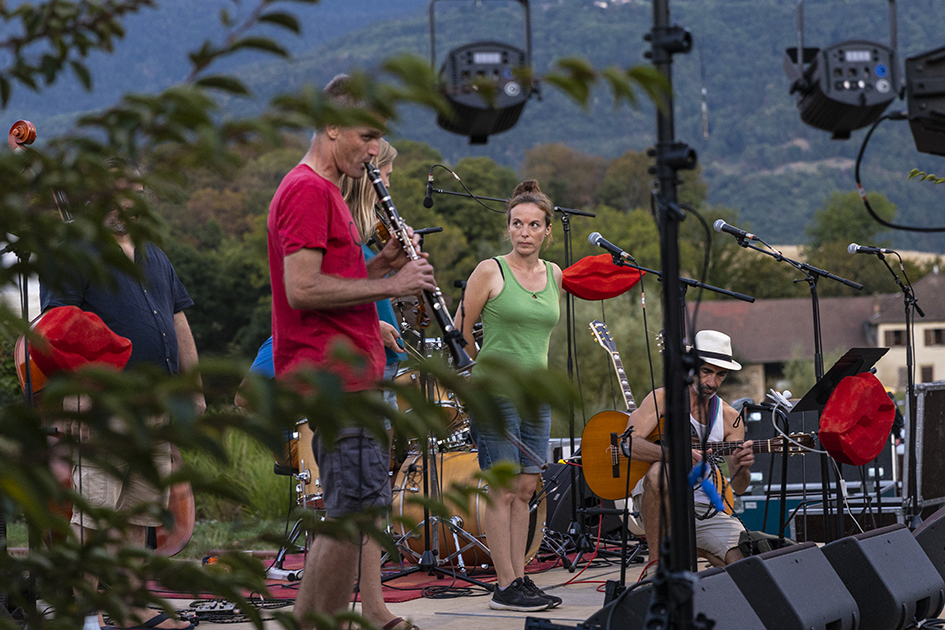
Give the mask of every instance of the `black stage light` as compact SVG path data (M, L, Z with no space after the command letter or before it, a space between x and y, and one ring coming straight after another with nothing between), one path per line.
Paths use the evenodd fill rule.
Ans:
M506 131L515 125L528 99L538 91L538 83L531 80L531 32L528 0L515 0L523 6L525 14L526 51L505 43L493 41L473 42L451 50L447 55L441 67L441 92L451 106L453 116L437 115L437 124L445 130L470 137L470 144L485 144L489 135ZM431 64L435 65L435 46L434 5L438 0L430 2Z
M905 63L906 79L906 91L908 107L908 119L917 150L924 153L939 155L945 155L945 48L941 48L908 58Z
M896 84L897 75L894 51L881 43L859 40L851 40L817 50L806 70L799 74L794 65L788 73L794 81L792 91L798 92L798 105L802 122L813 127L832 132L834 139L849 139L851 131L868 126L877 120L897 96ZM785 59L796 60L796 49L789 49ZM805 49L806 57L811 49Z
M785 50L784 64L785 70L792 81L791 94L797 92L801 121L813 127L832 132L834 139L849 139L851 131L865 127L875 122L898 95L900 77L896 52L895 1L890 0L890 46L871 41L859 40L844 41L821 49L803 47L803 0L799 0L797 12L799 46ZM798 49L803 50L802 58L798 57Z

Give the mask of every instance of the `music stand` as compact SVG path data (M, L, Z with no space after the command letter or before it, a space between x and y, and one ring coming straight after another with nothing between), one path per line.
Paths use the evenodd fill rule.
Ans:
M870 370L877 361L888 352L888 348L852 348L846 352L802 398L792 409L792 411L816 411L821 414L831 394L843 378L861 373Z
M878 360L888 352L888 348L866 347L850 348L800 400L791 411L816 411L819 419L832 393L844 378L869 371ZM842 504L843 494L840 488L841 478L838 474L836 483L838 528L842 528L840 520L843 514ZM830 509L826 488L827 479L822 479L821 483L824 499L823 512L826 517ZM785 479L782 475L781 506L782 512L786 504L786 490ZM782 538L786 523L782 514L779 532ZM782 457L787 455L783 452Z

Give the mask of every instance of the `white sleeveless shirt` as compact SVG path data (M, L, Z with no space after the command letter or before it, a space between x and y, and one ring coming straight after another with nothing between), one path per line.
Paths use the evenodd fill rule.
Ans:
M723 441L724 435L724 423L722 417L724 403L719 398L719 403L717 407L717 414L714 422L710 422L711 429L707 441L710 442L719 442ZM701 423L693 416L690 413L690 423L695 436L701 441L708 426ZM700 486L694 489L693 498L695 503L711 504L710 500ZM710 468L703 478L710 476L712 472Z

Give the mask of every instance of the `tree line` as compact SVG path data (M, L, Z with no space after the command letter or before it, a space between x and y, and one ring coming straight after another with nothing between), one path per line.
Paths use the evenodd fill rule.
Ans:
M435 188L505 199L520 179L535 178L557 206L593 212L597 217L570 217L571 261L605 252L589 244L586 237L595 230L633 255L642 266L660 269L659 233L651 210L652 175L648 172L652 159L639 150L611 159L578 151L561 144L539 145L528 151L517 172L487 157L467 157L451 165L430 145L409 140L392 140L399 152L391 178L391 196L402 215L414 228L441 227L444 231L427 235L423 245L436 269L438 282L453 310L462 293L454 281L465 280L480 260L508 252L503 204L435 193L432 208L423 207L426 177L434 165ZM245 156L245 163L231 178L196 171L174 201L160 201L158 211L168 226L167 251L197 304L187 313L201 354L251 361L261 343L271 334L265 219L271 197L283 175L297 163L307 148L307 138L292 136L282 148ZM805 297L808 288L795 268L739 246L734 238L705 228L718 218L750 230L734 209L707 205L707 185L698 170L681 174L680 200L694 209L681 228L681 265L685 276L760 298ZM586 415L614 405L609 362L584 330L589 320L606 318L622 353L633 391L641 396L659 383L661 372L658 354L654 356L654 374L651 378L646 341L652 342L661 326L660 283L648 280L643 284L650 295L649 334L644 336L639 290L601 304L576 301L576 330ZM807 242L803 255L812 264L866 285L862 293L891 293L898 289L885 269L846 254L849 242L888 245L889 231L869 219L857 194L835 193L825 198L810 224L793 228ZM566 332L563 319L553 335L550 365L563 371L566 364ZM544 257L566 267L564 238L560 214ZM896 216L896 207L881 195L870 195L873 208L888 221ZM825 282L819 286L822 297L860 294L838 283ZM929 271L930 266L906 261L906 272L914 281ZM441 335L434 324L424 335L434 337ZM556 432L562 434L565 421L556 419ZM718 295L705 291L701 299L719 299ZM707 246L709 267L704 269ZM407 341L418 339L406 332ZM218 402L229 402L226 393Z

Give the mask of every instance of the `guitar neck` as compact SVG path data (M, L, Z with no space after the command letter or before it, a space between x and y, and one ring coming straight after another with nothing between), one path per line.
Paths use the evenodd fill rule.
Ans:
M633 412L636 408L636 406L626 375L623 365L618 352L610 352L612 360L621 388L625 403L629 412Z
M727 456L742 447L745 441L722 441L720 442L710 442L706 444L706 448L711 450L717 455ZM753 441L751 449L753 453L768 453L782 451L782 440L779 438L767 440L759 440Z

